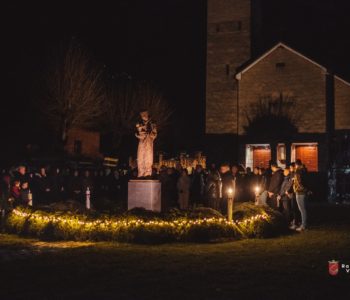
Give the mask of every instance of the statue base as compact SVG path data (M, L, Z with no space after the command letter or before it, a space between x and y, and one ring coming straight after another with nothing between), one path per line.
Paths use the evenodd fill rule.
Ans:
M128 210L137 207L141 207L150 210L160 212L161 210L161 183L157 180L130 180L128 184Z

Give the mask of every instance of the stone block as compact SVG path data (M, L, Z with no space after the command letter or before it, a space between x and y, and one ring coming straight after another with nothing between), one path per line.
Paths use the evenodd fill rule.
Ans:
M128 184L128 210L137 207L142 207L148 210L156 211L161 212L161 183L157 180L130 180Z

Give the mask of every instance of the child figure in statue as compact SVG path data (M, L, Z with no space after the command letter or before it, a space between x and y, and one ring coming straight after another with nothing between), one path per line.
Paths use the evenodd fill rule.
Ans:
M141 120L136 125L136 133L135 135L139 140L137 155L138 177L141 178L150 178L152 174L153 156L153 143L156 137L157 137L157 133L156 124L152 122L147 110L141 110L140 113Z

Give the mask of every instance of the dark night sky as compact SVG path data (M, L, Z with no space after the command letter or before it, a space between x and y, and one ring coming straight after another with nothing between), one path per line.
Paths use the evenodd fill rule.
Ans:
M40 95L39 80L41 71L45 66L50 53L61 43L74 36L88 49L99 62L105 64L109 73L118 74L125 72L136 78L152 81L162 92L175 109L175 115L169 133L170 139L164 141L164 148L170 151L201 148L204 130L206 25L206 0L151 0L147 1L125 0L117 0L108 5L97 1L93 4L82 3L76 4L47 1L43 4L5 4L2 10L4 15L6 27L3 46L5 50L2 63L5 76L0 123L1 133L8 141L1 149L6 153L11 152L30 142L43 142L46 131L36 111L31 103ZM263 0L262 13L262 41L261 50L265 50L281 40L310 57L327 66L346 79L350 79L350 34L349 1L325 0Z

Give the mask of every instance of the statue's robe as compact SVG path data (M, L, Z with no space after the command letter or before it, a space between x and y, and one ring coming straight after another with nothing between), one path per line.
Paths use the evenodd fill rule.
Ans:
M135 135L139 140L137 155L138 177L147 177L152 175L153 157L153 144L155 139L157 135L156 125L149 120L148 122L142 121L135 126L137 131Z

